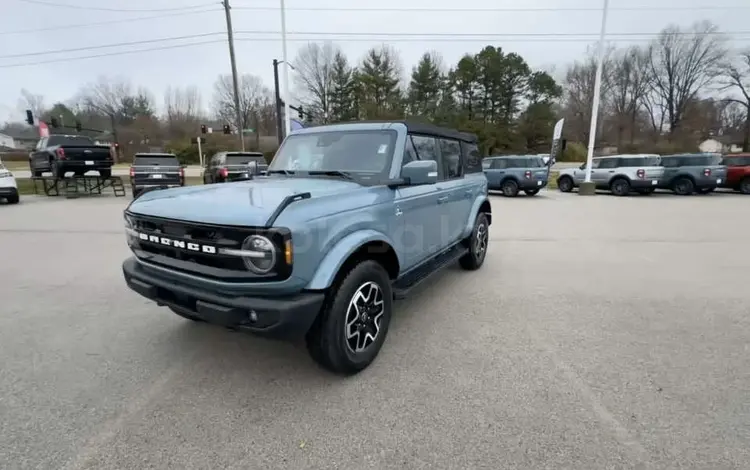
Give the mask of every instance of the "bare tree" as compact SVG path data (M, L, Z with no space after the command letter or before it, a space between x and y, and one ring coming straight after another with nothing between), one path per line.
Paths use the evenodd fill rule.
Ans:
M196 128L200 125L199 122L203 114L201 95L197 87L191 86L183 89L178 87L168 87L164 96L164 106L166 126L170 136L179 137L181 138L196 132Z
M239 79L239 99L241 123L243 130L252 126L258 130L262 115L266 107L270 106L272 102L270 90L264 86L260 78L250 74L243 74ZM226 123L235 123L237 114L234 99L234 95L231 75L220 75L214 85L214 91L212 107L218 119Z
M725 98L725 101L734 105L733 108L740 108L744 112L743 141L743 151L750 151L750 48L737 52L733 57L722 66L722 89L734 91L736 95Z
M616 138L618 147L622 145L623 135L628 127L630 132L630 143L633 143L635 136L639 109L642 105L643 99L650 87L647 63L648 57L644 50L636 46L632 46L622 51L617 52L613 58L609 76L609 90L607 102L611 109L613 119L616 130Z
M569 127L576 139L584 142L588 140L591 122L595 80L597 65L597 56L590 51L584 61L577 61L568 68L563 84L564 100L564 112L566 119L566 127ZM613 48L608 48L605 52L602 74L601 95L607 97L611 86L610 74L611 76ZM600 119L600 126L604 125L605 119Z
M294 81L301 93L303 105L309 110L318 122L328 123L331 116L331 97L334 92L334 68L337 54L341 52L338 47L329 42L322 44L314 43L309 43L299 51L294 61L295 74Z
M651 76L651 84L657 98L663 105L663 109L671 134L676 133L689 103L695 99L697 95L716 79L720 72L720 66L725 56L724 38L719 34L716 26L706 20L693 24L687 32L674 25L664 28L658 39L648 48L648 63Z
M21 89L21 97L18 101L18 109L25 114L25 110L31 110L35 118L39 118L46 110L45 100L43 95L34 94L26 89Z
M123 104L131 95L132 88L129 82L123 78L111 78L100 76L97 81L84 85L78 94L77 100L81 107L89 113L106 117L110 124L114 142L119 142L117 124L117 119L123 108Z

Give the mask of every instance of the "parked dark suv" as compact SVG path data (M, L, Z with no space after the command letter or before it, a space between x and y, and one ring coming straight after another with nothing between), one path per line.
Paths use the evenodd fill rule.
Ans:
M137 197L141 192L151 189L165 189L171 187L178 187L184 185L184 170L177 158L174 154L160 153L139 153L134 156L132 164L130 168L130 181L133 197Z
M219 183L234 181L251 179L257 175L264 174L268 166L263 154L259 152L219 152L212 156L204 169L203 180L204 184Z

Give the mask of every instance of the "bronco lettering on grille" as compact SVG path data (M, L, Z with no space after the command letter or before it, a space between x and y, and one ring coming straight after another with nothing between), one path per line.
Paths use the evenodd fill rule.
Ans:
M156 235L151 235L138 232L138 238L142 241L178 248L190 251L199 252L210 254L217 254L217 248L213 246L194 243L180 240L176 240Z

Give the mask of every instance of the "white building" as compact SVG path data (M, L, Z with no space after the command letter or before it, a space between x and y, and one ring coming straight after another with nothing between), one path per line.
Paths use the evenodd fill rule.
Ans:
M710 138L704 141L699 144L699 151L707 153L735 153L742 152L742 144L726 136L721 136L714 138Z
M0 147L5 147L13 149L17 148L16 147L14 139L10 136L4 134L0 134Z

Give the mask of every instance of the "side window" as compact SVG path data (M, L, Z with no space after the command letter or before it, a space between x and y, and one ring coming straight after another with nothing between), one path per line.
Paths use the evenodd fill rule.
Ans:
M492 169L506 169L507 167L507 163L508 163L507 159L502 158L498 158L493 161Z
M482 160L477 144L462 142L461 145L464 157L464 170L466 174L482 172L484 166Z
M437 144L435 138L415 135L411 138L419 160L432 160L438 162L438 157Z
M600 168L600 163L601 165L602 161L601 159L596 159L592 160L592 166L590 167L593 169L591 170ZM585 170L585 165L584 168Z
M485 170L490 169L492 165L493 161L494 160L486 160L486 159L482 161L482 169Z
M412 161L415 161L419 159L412 138L412 136L408 135L406 141L402 161L402 166Z
M618 167L619 163L619 159L615 158L606 158L608 159L604 159L600 160L598 168L601 169L613 169Z
M445 179L452 179L462 177L461 150L459 141L443 139L439 139L442 162L444 169Z

